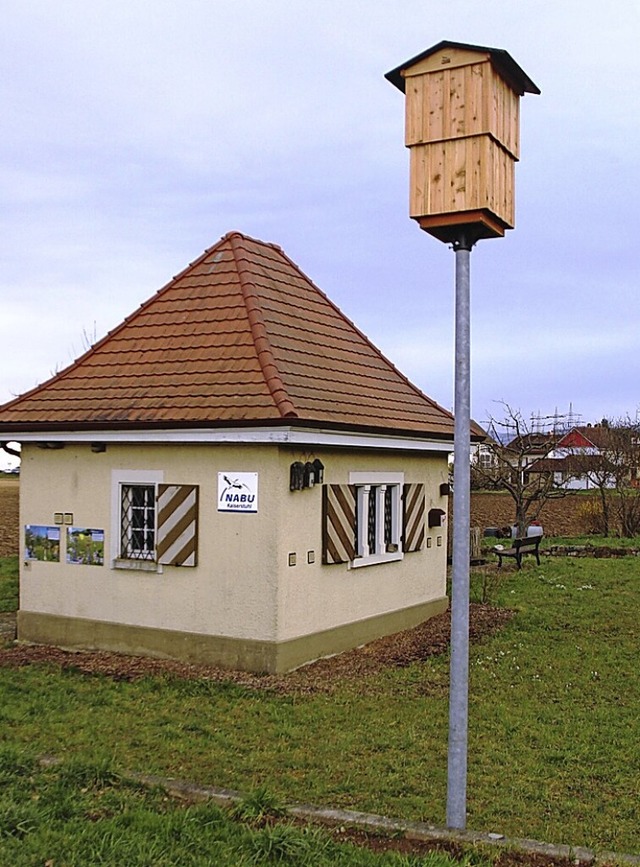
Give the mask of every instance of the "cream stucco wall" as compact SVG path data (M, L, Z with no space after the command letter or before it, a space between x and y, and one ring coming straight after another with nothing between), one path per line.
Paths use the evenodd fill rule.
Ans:
M58 450L44 450L24 444L21 474L21 524L53 525L55 512L73 513L73 526L105 529L105 566L67 565L63 527L60 563L29 561L21 566L21 609L26 612L268 642L281 642L445 597L446 555L446 527L427 531L432 544L400 561L351 569L346 564L322 565L321 487L290 493L289 466L295 460L319 457L325 465L325 482L347 485L352 471L404 472L405 481L425 483L428 507L446 508L446 499L439 496L439 485L447 479L446 455L321 449L311 455L283 445L109 445L104 453L93 453L88 444L68 445ZM198 566L194 567L165 567L158 573L111 568L114 531L113 475L127 476L125 471L146 472L167 483L200 485ZM217 512L217 473L222 472L259 472L259 512L255 514ZM289 554L295 554L296 564L289 566Z
M426 530L432 546L405 555L402 561L351 568L346 564L322 565L322 492L320 486L291 493L284 486L280 505L280 526L287 529L278 536L278 560L282 564L278 610L278 635L281 640L332 628L335 624L362 620L376 615L414 606L426 601L444 597L446 593L446 527ZM331 484L349 484L349 472L403 472L405 482L421 482L425 485L427 513L430 508L446 508L446 499L439 494L439 485L447 480L447 455L403 454L380 451L320 451L310 454L282 448L280 454L282 479L288 478L288 468L292 461L319 457L325 466L325 482ZM296 553L296 566L287 566L289 553ZM316 562L308 564L308 552L312 552Z
M105 453L92 454L89 445L68 446L59 450L44 450L24 445L21 475L21 524L53 524L54 512L72 512L75 526L105 529L106 562L112 539L112 470L161 471L164 483L200 484L198 565L194 567L163 567L162 574L111 568L111 561L102 566L66 565L64 540L61 545L61 563L30 562L21 568L21 608L25 610L160 628L276 641L277 574L275 568L277 542L272 507L279 497L278 470L271 447L205 446L109 446ZM259 471L259 513L253 514L217 512L217 471Z

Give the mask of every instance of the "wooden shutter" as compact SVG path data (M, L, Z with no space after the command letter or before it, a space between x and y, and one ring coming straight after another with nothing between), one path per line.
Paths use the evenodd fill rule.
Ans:
M425 486L421 483L408 483L403 485L403 532L402 536L403 546L403 551L407 553L421 550L424 544L425 534Z
M159 564L178 566L195 566L197 562L198 518L198 504L199 488L195 485L179 485L159 484L158 488L157 549L157 560Z
M355 555L356 519L356 488L352 485L333 485L325 484L323 488L323 532L322 563L327 564L334 564L348 562L354 559Z

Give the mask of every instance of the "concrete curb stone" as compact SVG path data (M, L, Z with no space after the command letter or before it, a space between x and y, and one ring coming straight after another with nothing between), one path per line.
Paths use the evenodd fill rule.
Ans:
M293 817L327 825L348 826L365 831L395 833L402 833L407 839L420 840L438 840L473 845L483 845L517 849L521 851L561 858L573 859L576 863L592 865L618 863L640 866L640 856L605 852L597 853L587 848L551 844L523 838L510 838L498 833L487 833L455 830L426 823L393 819L378 815L346 810L321 808L306 804L293 804L286 807L286 813ZM194 801L212 801L221 806L230 806L242 800L243 795L239 792L225 788L202 786L183 780L136 773L127 771L124 776L149 787L158 787L175 796Z

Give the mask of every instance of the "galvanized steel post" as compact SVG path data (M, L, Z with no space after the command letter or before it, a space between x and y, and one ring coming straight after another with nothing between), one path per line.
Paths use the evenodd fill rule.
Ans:
M455 358L453 530L450 686L447 807L447 826L463 830L466 823L469 639L470 501L470 255L473 244L464 233L452 244L455 252Z

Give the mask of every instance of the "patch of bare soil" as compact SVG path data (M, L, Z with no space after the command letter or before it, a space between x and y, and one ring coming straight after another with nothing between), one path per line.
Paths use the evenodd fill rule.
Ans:
M344 681L360 681L390 668L401 668L447 651L450 639L450 612L445 612L411 629L378 639L366 645L333 657L324 658L284 675L256 675L244 672L225 670L211 666L185 663L171 660L129 656L101 651L72 651L41 645L10 645L0 648L0 666L20 667L35 664L51 665L61 670L73 670L89 675L98 675L126 681L133 681L150 676L164 676L192 680L199 679L233 682L244 687L273 690L279 693L331 693ZM473 603L470 607L470 639L474 642L494 633L512 618L514 611Z
M380 853L392 851L409 856L422 857L434 852L443 852L463 862L470 852L468 848L454 841L441 839L425 840L418 840L396 835L392 836L369 833L360 829L346 828L337 828L330 832L338 842L348 842ZM577 859L557 857L541 853L519 850L513 847L492 849L488 858L494 867L575 867L581 863Z

